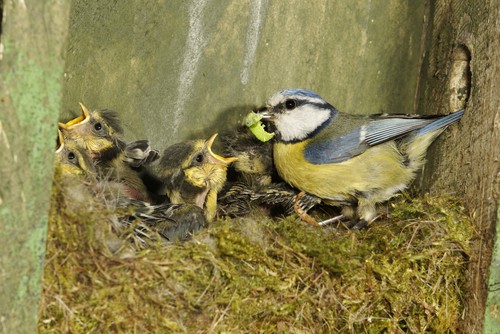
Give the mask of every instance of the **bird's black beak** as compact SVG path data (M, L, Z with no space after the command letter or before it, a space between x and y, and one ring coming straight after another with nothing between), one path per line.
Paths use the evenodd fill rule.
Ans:
M272 108L272 107L268 106L270 107L263 108L259 110L258 111L259 114L262 115L262 120L267 121L273 121L274 119L274 114Z

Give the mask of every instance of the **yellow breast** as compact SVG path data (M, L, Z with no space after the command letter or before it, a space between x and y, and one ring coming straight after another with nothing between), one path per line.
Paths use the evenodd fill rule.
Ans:
M350 201L361 196L370 196L375 195L382 200L388 199L395 192L404 189L413 177L413 171L405 166L404 159L393 142L386 143L369 149L362 154L340 163L315 165L308 162L304 157L304 149L310 140L292 144L274 143L274 161L279 174L282 178L296 188L332 202L341 202Z

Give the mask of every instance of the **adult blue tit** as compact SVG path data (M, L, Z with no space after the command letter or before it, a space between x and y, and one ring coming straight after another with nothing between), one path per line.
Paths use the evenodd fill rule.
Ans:
M273 147L274 162L280 176L287 182L300 190L318 197L326 204L344 207L343 213L355 222L351 227L360 228L376 218L376 204L387 200L396 193L406 188L424 162L427 148L442 132L447 126L456 122L462 117L464 109L445 116L433 116L382 114L365 116L342 113L314 92L302 89L285 89L271 96L267 103L267 109L263 115L275 133Z
M163 192L167 195L171 202L177 204L184 203L197 205L204 210L207 221L212 222L216 216L218 192L222 189L226 181L227 175L227 166L237 159L233 157L226 158L216 154L212 150L212 146L217 134L213 134L208 140L194 140L177 143L170 146L165 150L161 159L158 165L158 175L161 180L164 187Z

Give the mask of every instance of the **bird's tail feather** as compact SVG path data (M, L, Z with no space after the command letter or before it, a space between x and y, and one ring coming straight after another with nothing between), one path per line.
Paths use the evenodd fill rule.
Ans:
M437 120L425 126L416 132L415 137L417 137L436 130L442 128L443 128L456 122L462 117L465 111L465 109L463 109L452 113Z
M429 124L417 131L406 140L403 143L402 152L404 152L408 162L408 167L414 171L419 170L425 162L425 157L427 149L438 136L444 131L446 127L458 121L464 113L465 109L462 109L441 118Z

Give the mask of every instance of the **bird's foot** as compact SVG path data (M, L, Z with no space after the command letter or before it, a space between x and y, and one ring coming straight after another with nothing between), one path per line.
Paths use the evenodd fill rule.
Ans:
M300 199L307 194L303 191L302 191L295 197L294 206L294 211L299 215L300 219L313 226L317 227L321 226L316 220L316 219L309 215L306 210L304 210L300 204L301 204Z
M368 225L368 223L367 221L363 219L358 219L360 220L353 220L347 223L346 226L348 229L353 230L360 230L364 228Z

